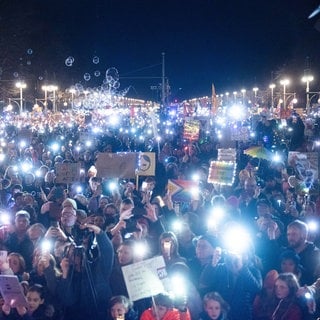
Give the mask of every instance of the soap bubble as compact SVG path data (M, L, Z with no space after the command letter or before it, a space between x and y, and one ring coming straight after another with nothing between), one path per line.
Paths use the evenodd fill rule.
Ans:
M72 56L68 56L70 57L66 58L65 63L66 66L71 67L73 65L74 59Z
M28 56L29 55L32 55L33 53L33 51L30 47L27 51Z
M19 76L18 72L14 72L13 75L15 78L19 77Z
M91 77L89 73L85 73L84 76L83 75L85 81L89 81L91 78Z
M94 64L98 64L100 61L98 56L94 56L93 58L93 62Z
M96 70L94 73L95 78L96 77L99 77L101 74L99 70Z

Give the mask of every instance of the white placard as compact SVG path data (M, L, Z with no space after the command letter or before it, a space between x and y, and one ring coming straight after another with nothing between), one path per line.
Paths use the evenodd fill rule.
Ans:
M162 256L158 256L153 258L136 263L126 266L122 267L124 278L128 292L129 297L131 301L136 301L145 298L149 297L165 292L168 285L168 278L165 264L164 260Z

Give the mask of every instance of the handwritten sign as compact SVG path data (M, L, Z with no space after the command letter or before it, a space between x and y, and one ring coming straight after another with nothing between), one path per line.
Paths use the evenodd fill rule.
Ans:
M56 173L56 178L55 183L60 183L69 184L79 180L80 176L80 164L78 163L56 163L55 167Z
M165 292L168 287L168 280L166 268L164 260L162 256L158 256L153 258L136 263L126 266L122 267L124 278L128 292L129 297L131 301L134 301L156 295L160 293Z
M234 148L229 148L225 149L218 149L218 156L217 160L220 161L231 161L235 162L236 160L236 149Z
M231 140L236 141L248 141L250 137L250 131L248 127L244 127L238 126L240 127L236 126L238 127L231 127Z

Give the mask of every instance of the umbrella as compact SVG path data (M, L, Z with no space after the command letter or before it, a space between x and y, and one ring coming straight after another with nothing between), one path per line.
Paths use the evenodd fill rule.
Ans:
M273 154L271 151L262 146L254 146L244 150L244 154L248 155L254 158L257 158L267 160L272 160Z

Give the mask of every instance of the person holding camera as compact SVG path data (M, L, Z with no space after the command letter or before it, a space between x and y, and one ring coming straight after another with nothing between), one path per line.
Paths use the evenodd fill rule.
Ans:
M64 307L65 318L81 320L90 319L104 320L106 317L106 310L105 305L112 295L110 285L110 277L114 259L114 252L112 244L105 232L95 225L85 223L80 227L88 232L83 240L82 245L71 244L65 251L65 255L60 264L62 272L62 277L58 280L57 287L57 297Z

